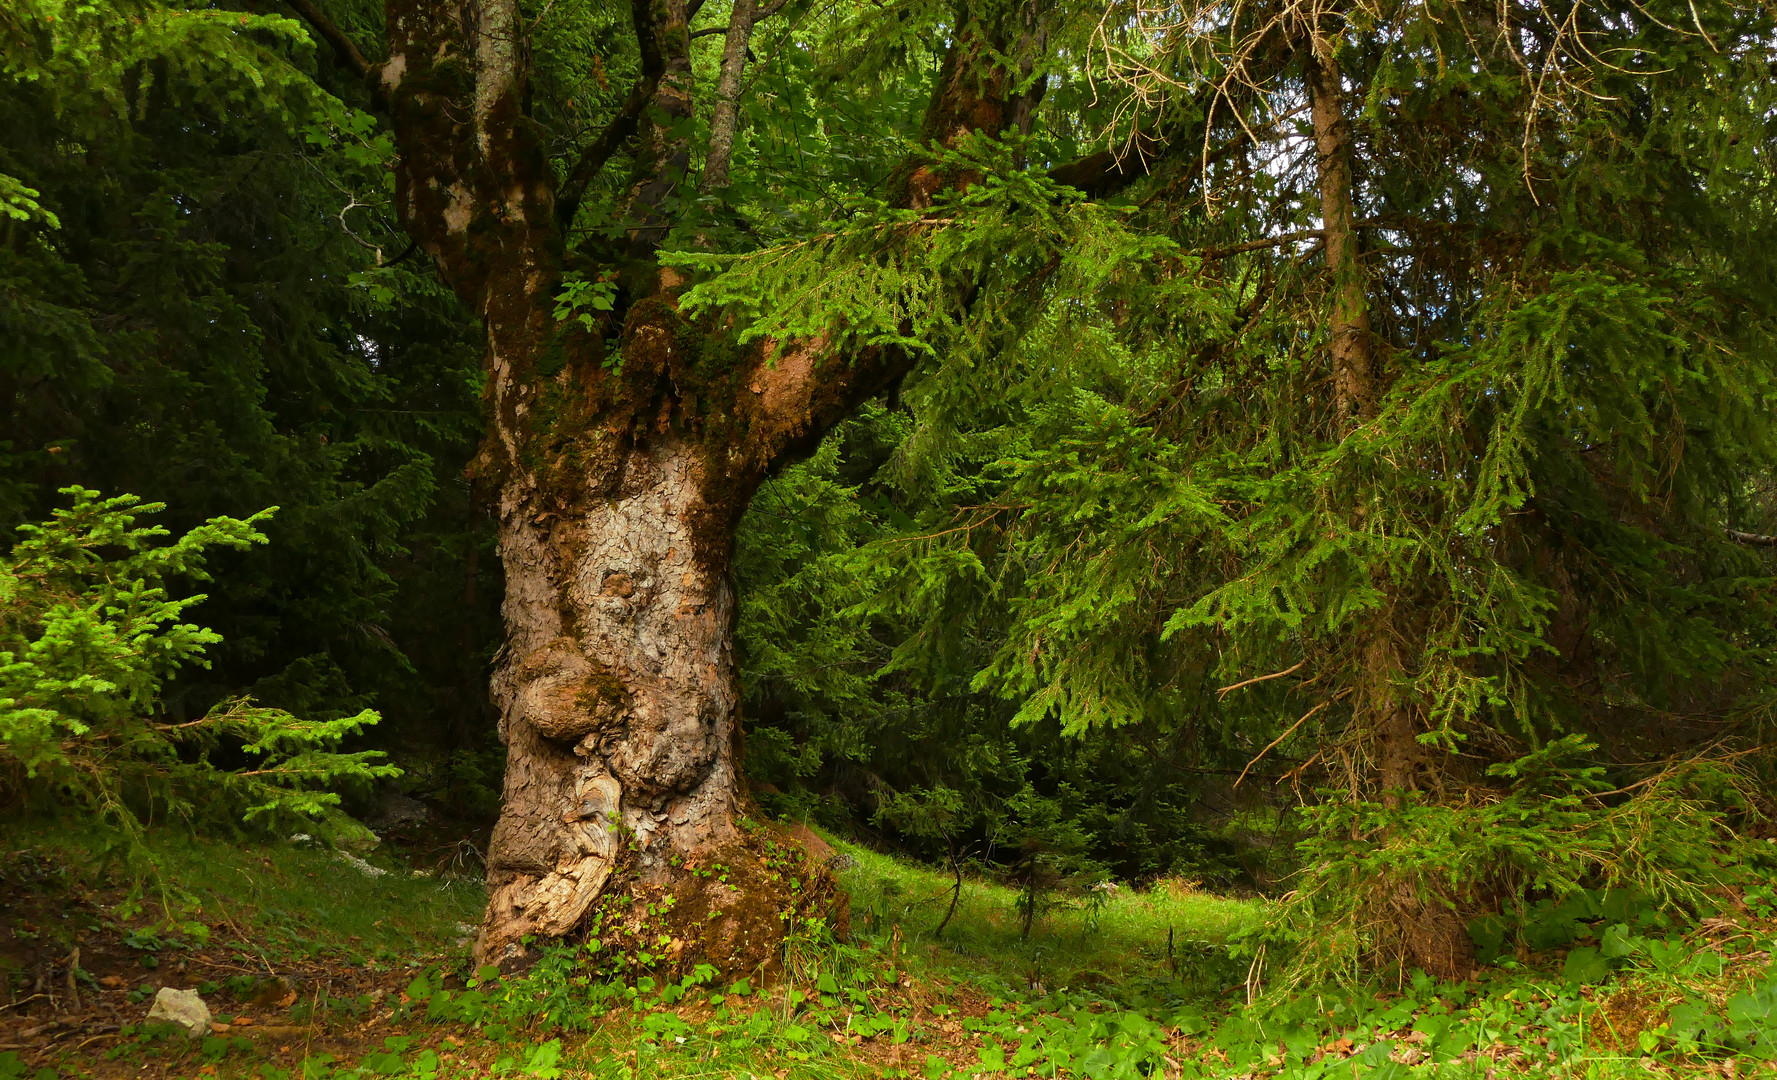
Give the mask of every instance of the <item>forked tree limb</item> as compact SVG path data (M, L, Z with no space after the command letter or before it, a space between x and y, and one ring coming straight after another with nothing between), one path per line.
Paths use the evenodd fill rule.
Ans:
M773 2L755 10L753 18L754 25L769 18L786 6L786 0L775 0ZM718 25L695 31L689 35L691 39L727 34L730 28L725 25Z
M588 186L602 171L611 158L635 136L643 112L654 94L661 73L658 69L638 77L623 106L602 131L597 139L585 149L565 178L557 196L557 215L564 228L570 225Z
M632 0L632 19L642 68L622 107L593 142L585 149L567 174L556 194L556 217L564 229L570 227L587 189L613 157L637 134L642 115L654 97L666 68L666 59L661 44L658 22L661 7L646 0Z
M1321 702L1313 707L1249 761L1231 787L1238 788L1253 767L1277 746L1309 719L1327 707L1331 700Z

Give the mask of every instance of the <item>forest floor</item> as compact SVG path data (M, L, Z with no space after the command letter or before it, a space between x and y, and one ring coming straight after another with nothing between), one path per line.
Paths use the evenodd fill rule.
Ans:
M1777 975L1769 956L1777 920L1759 897L1691 926L1663 926L1655 918L1604 933L1604 941L1506 963L1467 983L1331 988L1250 998L1253 964L1237 943L1268 914L1264 902L1217 896L1178 880L1060 900L1038 911L1027 938L1014 890L966 877L942 940L933 933L951 900L952 877L841 843L854 926L849 942L799 942L788 951L786 976L768 985L691 977L678 984L588 985L547 961L526 978L476 982L467 968L467 940L484 898L480 884L445 860L421 872L376 855L377 867L302 844L250 846L156 835L162 887L134 900L94 858L98 837L14 828L0 835L0 1080L147 1077L285 1080L532 1078L539 1080L831 1080L992 1076L1317 1078L1706 1077L1777 1076L1768 1045L1777 1032ZM212 1011L213 1033L199 1040L143 1019L161 986L198 990Z

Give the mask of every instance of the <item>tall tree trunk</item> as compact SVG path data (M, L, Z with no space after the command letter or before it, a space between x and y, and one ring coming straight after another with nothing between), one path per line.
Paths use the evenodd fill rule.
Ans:
M1343 432L1352 422L1373 419L1379 399L1380 379L1368 312L1367 277L1361 261L1354 208L1350 127L1344 115L1342 77L1329 40L1317 33L1313 38L1310 56L1305 60L1317 154L1318 175L1327 266L1331 272L1333 301L1330 326L1336 412Z
M1369 319L1367 274L1362 263L1353 188L1351 130L1344 111L1342 76L1329 38L1315 26L1304 63L1315 141L1326 258L1331 284L1330 337L1337 433L1342 437L1377 417L1386 376ZM1400 806L1404 793L1420 789L1422 774L1433 766L1419 740L1417 715L1405 677L1398 641L1410 633L1410 603L1386 585L1384 606L1362 631L1367 637L1357 652L1358 682L1354 703L1356 725L1373 747L1374 782L1387 805ZM1422 895L1418 882L1396 882L1385 902L1395 917L1401 950L1406 961L1441 979L1462 978L1473 968L1473 950L1464 925L1443 897Z
M1344 114L1342 79L1330 39L1316 30L1304 61L1315 137L1326 255L1332 291L1330 329L1337 430L1342 437L1377 415L1384 376L1368 314L1368 280L1359 251L1351 161L1351 131ZM1412 714L1400 691L1402 666L1396 640L1396 604L1391 599L1367 629L1369 638L1358 661L1365 674L1355 703L1361 722L1377 746L1377 775L1386 799L1395 799L1394 793L1417 788L1423 757Z
M526 934L555 939L572 931L625 855L638 887L679 886L682 869L737 857L739 796L731 753L739 696L730 640L735 600L720 545L696 534L724 509L709 505L710 469L701 448L670 430L657 439L629 447L615 469L570 500L536 496L528 477L508 482L502 507L502 555L506 567L508 643L494 683L509 753L504 805L490 850L492 897L479 951L497 957Z
M767 839L742 827L736 756L740 697L731 645L735 603L729 565L734 530L752 494L774 464L799 451L907 369L907 356L881 348L841 357L820 340L724 347L718 326L689 324L675 304L676 275L654 266L672 192L683 182L690 151L681 132L694 107L686 0L633 0L647 108L626 108L569 172L563 199L578 200L616 148L634 139L618 313L593 332L553 320L568 212L557 213L553 175L523 110L524 75L514 0L388 0L389 59L375 75L390 101L398 145L397 204L405 225L486 324L489 428L476 471L497 492L508 638L492 684L508 753L504 806L488 854L491 899L476 950L482 961L523 963L527 941L576 934L597 904L605 931L668 936L668 957L746 970L775 958L789 909L818 898L819 888L793 894ZM929 141L948 146L970 129L998 133L1017 112L1013 83L999 62L1011 37L970 26L956 35L926 120ZM968 177L941 176L915 164L901 174L901 202L914 206Z

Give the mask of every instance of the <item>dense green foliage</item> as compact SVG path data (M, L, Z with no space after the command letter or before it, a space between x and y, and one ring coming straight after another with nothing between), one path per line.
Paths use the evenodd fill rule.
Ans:
M808 534L850 573L799 571L822 598L799 621L742 624L769 675L823 669L788 654L851 661L847 695L934 718L967 706L999 717L911 757L888 735L883 753L812 711L790 721L834 761L895 761L893 785L1018 790L1021 772L1066 801L1078 790L1057 773L1077 737L1111 768L1120 747L1180 745L1166 788L1190 791L1193 768L1222 768L1305 805L1315 868L1295 895L1347 931L1320 940L1345 959L1383 949L1401 889L1465 917L1509 897L1611 881L1710 883L1692 872L1768 811L1768 763L1661 772L1692 757L1763 744L1770 720L1769 556L1734 537L1771 522L1773 339L1769 12L1734 5L1665 11L1578 3L1568 15L1511 8L1512 34L1465 6L1380 5L1312 19L1306 8L1204 8L1176 21L1136 14L1096 72L1160 127L1197 118L1211 151L1167 162L1139 204L1116 210L1086 203L1024 167L1022 147L978 146L979 184L927 216L865 205L818 236L734 260L692 259L715 274L690 299L753 311L750 334L822 333L919 349L930 359L904 389L897 446L856 491L888 500L884 513L836 517L834 495L787 479L762 501L753 527L767 553L783 534L764 514L842 526ZM1302 73L1308 51L1277 53L1293 32L1315 37L1345 71L1372 335L1383 362L1374 414L1349 430L1332 414L1327 344L1332 289L1316 227L1321 212ZM1382 716L1402 713L1418 738L1410 803L1384 789ZM1020 731L1042 763L974 755L980 732ZM1114 797L1077 800L1099 813L1142 790L1134 777ZM1638 861L1618 858L1626 821L1639 822ZM1493 826L1506 819L1527 832L1514 854ZM779 676L778 693L835 695Z
M287 14L162 4L7 3L0 6L0 124L0 184L40 209L0 217L0 527L48 517L68 484L165 503L167 527L176 534L275 504L283 509L262 526L271 543L216 561L204 619L222 635L206 669L188 669L163 689L169 719L195 718L241 693L310 718L346 718L375 703L387 719L376 741L407 746L427 788L445 791L451 747L464 754L456 792L486 810L490 767L483 666L497 628L497 574L486 525L459 474L476 438L476 354L456 306L406 250L387 213L388 139L374 117L347 104L364 94L318 64L304 28Z
M371 710L333 720L306 720L240 697L219 703L199 718L170 724L161 697L166 683L185 665L206 666L204 650L222 640L213 630L180 620L204 595L172 599L167 587L172 579L203 581L209 548L243 548L266 540L257 527L272 511L244 520L216 518L168 543L157 543L167 530L137 524L137 517L163 509L125 495L101 501L93 491L70 488L75 503L46 524L22 526L23 537L0 564L0 795L51 804L70 801L137 846L146 821L170 816L320 823L326 835L344 837L363 830L335 812L341 797L332 789L399 776L377 751L338 752L338 743L379 721ZM245 767L229 768L217 758L244 759Z

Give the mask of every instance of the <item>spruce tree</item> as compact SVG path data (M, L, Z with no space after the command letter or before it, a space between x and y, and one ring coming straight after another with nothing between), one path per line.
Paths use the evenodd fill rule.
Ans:
M0 185L12 192L0 229L0 531L50 514L70 484L164 502L174 530L279 504L268 548L224 557L204 614L224 635L208 670L186 669L164 692L168 720L185 721L240 693L308 715L350 715L375 702L391 720L383 734L442 758L439 743L485 744L484 666L498 581L483 582L479 603L463 601L477 550L491 538L460 474L477 435L477 357L464 314L412 253L387 204L388 138L368 111L372 97L318 56L303 24L288 14L146 2L82 5L20 0L0 4L0 117L9 133L0 148ZM419 614L460 631L443 640Z
M1771 469L1770 12L1733 5L1641 7L1580 3L1559 8L1484 4L1129 8L1097 42L1101 78L1124 89L1129 155L1151 173L1127 217L1072 239L1005 296L997 328L984 294L962 322L925 331L975 348L909 396L928 435L904 448L911 461L944 453L996 411L961 392L990 364L1020 404L1004 426L1010 482L975 499L989 513L884 552L909 567L905 605L988 580L1015 615L1003 647L977 680L1021 703L1020 717L1100 739L1182 705L1231 738L1242 783L1289 784L1317 832L1293 911L1315 921L1305 959L1322 971L1364 959L1459 976L1473 963L1466 921L1546 891L1631 883L1679 899L1722 877L1718 843L1754 790L1719 760L1723 744L1756 738L1768 704L1769 637L1761 613L1769 507L1757 497ZM1113 253L1083 282L1087 234ZM1206 675L1219 693L1178 701Z

